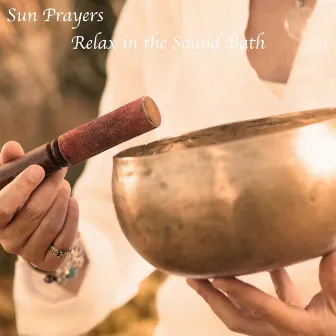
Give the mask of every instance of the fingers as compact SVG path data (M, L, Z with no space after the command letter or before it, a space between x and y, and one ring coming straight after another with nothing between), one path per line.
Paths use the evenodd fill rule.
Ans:
M283 269L273 270L275 271L270 272L271 278L275 288L278 298L288 305L298 307L304 308L304 307L294 285L285 269L281 268Z
M65 221L64 225L62 229L59 234L54 241L53 244L56 248L62 251L67 251L71 250L74 246L78 230L78 226L79 210L77 202L74 198L70 198ZM49 250L46 255L45 260L45 264L49 266L48 270L55 270L61 265L64 260L59 258Z
M222 320L229 330L237 333L246 334L253 336L266 336L278 335L272 327L268 323L256 318L252 316L246 317L240 309L235 306L228 297L212 286L209 281L197 280L192 280L188 279L187 281L188 285L194 289L209 305L215 314Z
M214 287L235 298L239 302L241 306L255 312L256 315L269 322L273 326L282 330L289 330L298 332L298 333L303 331L299 328L310 328L309 314L303 309L294 307L290 307L283 302L271 296L248 284L236 279L216 279L213 283Z
M64 180L51 207L35 231L30 237L22 249L21 255L24 259L29 261L38 267L45 270L53 270L51 266L45 263L45 257L50 246L55 240L60 233L64 226L68 210L71 190L69 183Z
M29 167L18 176L10 183L0 191L0 243L7 252L21 256L43 270L56 270L64 261L50 252L49 248L52 243L62 251L72 250L78 229L78 206L75 200L70 198L71 190L70 186L64 179L67 169L62 169L45 179L45 173L42 167L34 165ZM24 154L22 147L17 142L9 142L2 149L0 156L0 163L2 164L12 160Z
M40 184L42 182L45 175L43 168L36 165L34 165L29 167L20 174L10 183L0 191L0 240L1 238L1 232L6 228L16 212L23 204L31 194Z
M336 314L336 252L334 252L322 258L320 265L320 271L319 276L323 294L329 307L334 314Z
M65 176L65 170L62 170L55 173L49 177L30 195L28 199L12 221L10 223L3 231L1 234L1 239L4 244L10 247L10 250L5 250L10 253L19 254L21 249L36 229L50 208L54 201L60 186Z
M10 141L5 144L1 150L0 157L0 165L2 165L7 162L11 161L23 155L24 155L24 153L23 149L19 143L12 141Z

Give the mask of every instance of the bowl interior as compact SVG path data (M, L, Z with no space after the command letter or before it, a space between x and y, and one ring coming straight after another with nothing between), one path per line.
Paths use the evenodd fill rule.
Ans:
M163 139L143 145L130 148L121 152L114 157L119 158L136 157L156 155L163 153L168 152L203 146L214 145L227 142L245 139L252 137L265 135L285 131L310 125L316 123L322 122L336 117L336 108L330 108L291 113L263 118L226 124L187 133L177 137L171 137Z

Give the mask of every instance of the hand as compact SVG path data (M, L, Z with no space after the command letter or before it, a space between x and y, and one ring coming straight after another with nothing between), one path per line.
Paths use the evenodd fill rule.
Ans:
M78 231L78 206L76 201L70 197L71 189L69 183L64 180L66 169L59 171L44 179L45 175L43 168L36 165L29 167L4 188L0 192L0 243L6 252L20 256L43 270L54 271L60 267L64 260L59 258L49 250L51 244L61 250L70 250L73 246ZM17 142L9 142L1 149L0 163L3 164L24 154L22 147Z
M271 277L279 299L273 297L248 284L234 278L230 279L217 279L212 282L201 280L187 280L188 284L199 293L215 313L232 332L253 336L329 336L336 335L336 252L322 258L320 266L320 274L321 292L315 295L307 307L304 307L297 292L286 271L282 269L271 272Z

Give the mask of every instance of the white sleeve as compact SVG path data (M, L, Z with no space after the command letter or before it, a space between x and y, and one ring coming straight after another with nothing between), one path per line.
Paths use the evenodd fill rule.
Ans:
M43 282L43 276L33 271L20 257L17 262L14 285L14 298L16 307L17 327L19 335L28 336L73 336L85 333L97 325L114 309L128 301L137 292L140 282L153 271L153 267L143 260L132 248L125 238L119 226L112 201L111 187L112 165L113 155L127 147L155 140L155 132L151 132L116 147L88 161L85 169L75 186L74 195L79 202L80 212L80 231L88 254L89 262L80 291L76 296L72 296L61 287L53 284L49 285ZM100 106L100 114L104 114L133 100L145 95L141 72L142 68L142 49L128 51L118 47L109 54L107 65L108 78ZM116 29L114 39L123 40L125 36L135 39L142 39L144 32L144 2L139 0L129 0L124 7Z

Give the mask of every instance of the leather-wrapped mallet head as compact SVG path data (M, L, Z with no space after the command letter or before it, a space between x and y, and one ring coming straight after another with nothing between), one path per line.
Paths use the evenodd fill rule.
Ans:
M82 162L94 156L131 139L148 132L158 127L161 123L161 118L160 113L154 101L148 97L142 97L94 120L77 127L63 134L51 142L37 148L19 158L0 167L0 189L6 185L26 168L31 165L36 164L41 165L45 170L47 175L64 167Z
M74 165L126 141L152 130L159 126L161 122L160 114L156 105L153 100L147 97L143 97L97 119L93 120L70 131L62 135L58 139L58 143L59 149L63 157L70 165Z

